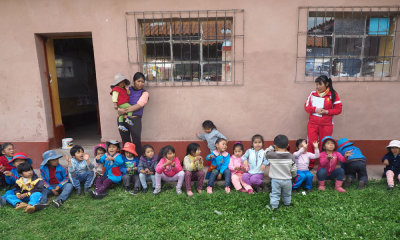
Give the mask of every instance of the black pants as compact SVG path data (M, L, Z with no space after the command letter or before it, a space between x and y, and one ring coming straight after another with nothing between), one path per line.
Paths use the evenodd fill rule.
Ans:
M366 165L365 161L352 161L345 164L345 172L346 178L351 178L352 180L356 178L356 174L358 174L359 181L362 181L366 183L368 182L368 177L367 172Z
M125 132L121 130L119 130L119 132L123 143L124 145L126 142L130 142L136 145L136 151L140 157L143 153L143 151L141 143L141 134L142 128L141 117L137 116L133 118L129 118L133 121L133 126L131 126L123 121L124 126L129 130ZM117 121L118 123L118 118Z

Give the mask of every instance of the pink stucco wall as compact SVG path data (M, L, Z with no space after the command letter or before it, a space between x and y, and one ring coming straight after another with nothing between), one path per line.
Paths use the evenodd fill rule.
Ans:
M302 107L310 91L314 89L314 83L295 83L296 68L297 28L298 6L340 6L353 5L366 6L381 5L390 6L399 4L398 0L370 1L322 1L318 0L312 1L293 0L289 1L260 0L256 1L209 0L199 1L176 1L151 0L143 1L121 0L117 1L79 0L52 1L48 0L27 1L15 0L2 0L0 4L0 30L1 34L0 55L0 110L2 114L0 120L0 141L25 142L46 142L53 134L49 117L49 98L45 83L40 45L34 35L41 34L65 32L92 32L98 86L102 139L119 139L115 121L115 113L109 95L109 84L117 71L130 75L139 70L137 66L128 64L125 22L125 12L137 11L245 9L245 77L243 86L227 87L156 87L148 89L152 98L146 107L143 122L143 133L142 137L144 141L167 141L192 140L196 139L194 133L201 130L201 122L206 119L211 119L228 138L238 140L249 140L254 133L262 133L267 141L279 133L287 134L291 140L306 136L306 126L308 117ZM360 140L390 139L399 138L400 126L399 122L400 82L370 83L336 83L335 85L344 105L342 114L335 119L334 136Z

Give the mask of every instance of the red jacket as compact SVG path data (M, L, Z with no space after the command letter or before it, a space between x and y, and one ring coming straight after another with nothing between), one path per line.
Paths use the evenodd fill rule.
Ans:
M13 167L8 164L8 160L7 160L6 156L2 155L4 156L0 156L0 166L4 166L5 167L5 171L11 171L11 170Z
M328 114L324 115L322 115L322 117L314 115L315 113L316 115L316 107L312 105L313 97L319 97L318 93L316 91L312 91L307 99L307 100L304 106L306 112L310 114L309 117L309 123L311 124L322 125L333 125L333 115L337 115L341 113L342 111L342 104L340 99L337 93L336 94L336 98L334 103L334 107L332 108L331 92L330 91L323 97L324 99L324 104L323 108L328 111Z
M124 88L120 88L122 87L115 86L112 90L110 94L112 95L112 92L115 91L119 93L118 98L117 106L118 104L118 106L122 104L130 102L129 101L129 97L127 93L127 90Z

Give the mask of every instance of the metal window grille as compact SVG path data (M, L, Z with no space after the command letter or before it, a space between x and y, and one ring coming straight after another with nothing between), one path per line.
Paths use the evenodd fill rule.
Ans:
M159 12L126 12L126 20L128 59L131 64L136 65L146 75L148 86L192 86L225 85L243 85L244 71L244 10L212 10L208 11L181 11Z
M400 49L395 46L400 43L398 31L400 6L391 7L300 7L298 17L297 60L296 81L313 81L316 76L327 75L338 81L399 81L400 58Z

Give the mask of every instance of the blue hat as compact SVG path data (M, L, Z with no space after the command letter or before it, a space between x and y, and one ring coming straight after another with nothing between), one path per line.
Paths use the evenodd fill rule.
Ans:
M326 136L322 139L321 143L322 141L322 147L323 147L326 141L329 140L333 141L335 145L335 147L334 151L336 151L338 149L338 145L334 138L331 136Z
M338 143L338 151L341 151L344 147L353 145L352 141L351 143L347 138L343 138L339 140L338 139L337 145Z
M18 159L22 159L27 160L30 165L32 165L32 160L29 158L28 158L26 154L21 152L18 152L14 154L13 157L8 163L10 166L14 166L14 160Z
M46 165L48 161L61 158L63 156L58 154L53 150L49 150L45 152L44 152L42 156L43 160L41 164L41 166L42 166Z

